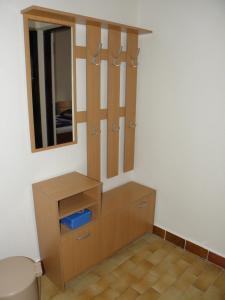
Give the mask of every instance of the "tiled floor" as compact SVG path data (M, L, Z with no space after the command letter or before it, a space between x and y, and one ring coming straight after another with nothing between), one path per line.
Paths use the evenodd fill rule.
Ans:
M125 248L124 248L89 271L68 283L66 290L64 292L60 291L44 276L42 279L42 300L63 300L110 299L131 300L135 299L142 300L210 300L225 299L225 271L217 266L205 261L193 254L183 250L166 241L163 240L154 235L147 234Z

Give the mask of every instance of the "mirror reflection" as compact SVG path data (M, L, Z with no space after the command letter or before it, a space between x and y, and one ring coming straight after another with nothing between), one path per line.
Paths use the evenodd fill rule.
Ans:
M73 89L72 76L73 72L72 47L72 29L71 27L35 21L29 20L29 34L32 92L33 116L34 126L35 144L36 148L41 148L74 141L74 128Z

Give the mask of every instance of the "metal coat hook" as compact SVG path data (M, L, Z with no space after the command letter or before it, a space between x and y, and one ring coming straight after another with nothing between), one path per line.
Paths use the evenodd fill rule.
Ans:
M135 57L131 56L130 55L131 61L131 65L133 68L137 68L138 64L138 56L140 52L140 47L139 49L138 47L137 52Z
M120 49L119 47L118 52L116 56L112 55L112 60L113 58L112 65L113 65L117 67L121 66L120 65L120 58L122 51L122 46L120 46Z
M118 132L120 130L120 126L116 126L114 122L112 125L112 131L114 132Z
M136 127L136 123L132 121L129 121L128 125L130 129L131 128L135 128Z
M101 65L100 64L101 59L100 58L101 51L102 47L102 43L99 43L98 49L97 49L95 54L93 55L92 59L92 63L97 66Z
M101 130L100 130L96 128L92 128L91 134L94 135L100 135L101 134Z

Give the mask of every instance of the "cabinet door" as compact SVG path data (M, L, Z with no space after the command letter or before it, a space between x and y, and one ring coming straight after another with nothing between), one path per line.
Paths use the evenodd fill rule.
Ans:
M100 226L102 227L100 228L101 234L101 255L102 259L103 259L109 256L115 251L116 247L115 243L116 231L116 213L114 212L102 216Z
M129 239L130 241L134 239L148 231L148 232L151 231L152 226L153 222L154 210L155 203L154 196L150 195L148 195L131 204L129 214Z
M128 243L129 241L129 206L127 206L117 211L116 213L115 222L116 220L115 231L115 248L116 250L122 247Z
M129 242L129 206L122 208L113 211L101 217L101 254L102 258L104 258L110 256L111 254L125 245Z
M65 282L97 263L100 259L99 238L99 233L98 222L92 222L79 229L74 231L63 236L62 239L61 251L62 255L62 261L64 273L64 280Z

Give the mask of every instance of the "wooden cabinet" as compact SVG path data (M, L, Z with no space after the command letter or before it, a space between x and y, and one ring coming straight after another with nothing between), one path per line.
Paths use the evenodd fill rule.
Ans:
M33 189L35 208L36 219L38 234L41 258L43 262L46 274L55 284L62 288L67 281L99 261L100 257L99 252L99 227L98 222L100 217L101 205L101 183L76 172L68 174L37 183L33 184ZM92 213L91 221L85 225L77 229L72 230L60 223L60 219L86 208L88 208Z
M155 190L144 186L134 182L130 182L104 193L103 192L102 203L102 208L100 232L101 236L101 248L102 258L109 256L115 251L147 232L152 232L154 219L155 199Z
M75 172L34 184L33 188L37 226L41 258L43 262L46 274L55 284L64 289L65 283L74 277L97 263L101 260L113 254L114 252L148 231L152 231L154 217L155 195L155 191L149 188L134 182L131 182L101 194L101 183L78 173ZM72 230L60 223L60 219L86 208L92 211L92 217L90 222L76 229Z

